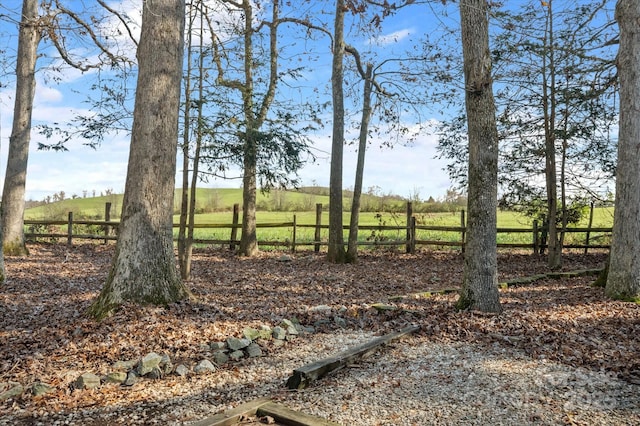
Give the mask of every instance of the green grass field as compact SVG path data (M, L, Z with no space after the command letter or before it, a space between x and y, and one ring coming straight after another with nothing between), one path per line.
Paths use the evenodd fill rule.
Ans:
M328 224L328 196L291 191L274 191L267 194L259 193L257 219L259 225L257 233L259 241L292 241L294 226L272 227L259 227L263 224L292 223L296 219L296 242L311 242L314 238L314 227L316 218L315 205L320 202L326 208L322 213L322 225ZM74 219L105 220L105 203L111 203L111 220L118 220L122 202L122 194L98 197L70 199L27 209L24 219L41 220L66 220L69 211L74 212ZM199 189L197 193L196 224L232 224L232 205L242 201L242 189ZM383 212L361 212L359 220L360 227L375 226L406 227L406 216L403 205L396 200L392 200L393 205ZM437 226L460 227L462 214L458 211L453 213L415 213L417 226ZM406 229L389 230L371 229L360 229L359 241L378 242L405 240ZM519 213L510 211L498 211L498 228L532 228L532 220ZM417 229L416 240L443 241L461 241L461 232ZM229 240L231 232L230 228L196 228L193 236L197 239L218 240ZM595 208L592 227L610 227L613 221L613 208ZM498 243L530 244L532 240L532 233L498 233ZM565 244L580 244L585 242L585 233L568 233ZM593 233L590 238L597 243L607 243L608 234ZM576 227L588 227L588 213ZM177 190L174 205L176 212L179 208L180 195ZM349 223L350 213L344 213L343 222L346 227ZM327 229L321 231L322 240L327 241ZM383 202L372 197L367 201L374 204ZM179 215L174 215L174 223L179 223ZM275 211L276 209L292 211ZM345 239L348 233L345 229Z

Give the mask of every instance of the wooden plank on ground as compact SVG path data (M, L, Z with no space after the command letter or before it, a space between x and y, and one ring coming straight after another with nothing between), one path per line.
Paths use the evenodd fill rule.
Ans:
M535 275L527 277L515 278L502 283L500 283L500 288L505 289L511 287L516 287L535 283L535 282L546 279L553 279L570 278L586 276L597 276L603 269L583 269L585 270L580 270L561 272L553 272Z
M234 408L199 421L192 424L195 426L230 426L238 424L240 420L243 416L254 416L260 407L272 401L268 398L260 398L255 400L244 403Z
M270 416L278 423L291 426L338 426L338 424L319 417L292 410L283 405L270 402L258 407L257 414L259 417Z
M409 326L401 330L388 334L334 356L308 364L293 371L293 375L287 380L287 387L290 389L301 389L307 386L311 382L320 378L335 370L340 369L357 360L361 359L375 351L381 346L386 344L403 336L418 330L420 326Z

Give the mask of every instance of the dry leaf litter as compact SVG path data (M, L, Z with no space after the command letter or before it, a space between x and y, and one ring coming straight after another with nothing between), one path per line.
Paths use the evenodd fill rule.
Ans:
M106 279L114 245L82 244L70 248L54 244L33 244L29 258L6 258L7 282L0 289L0 395L17 383L24 389L20 394L0 401L0 425L46 425L189 424L264 395L289 407L345 425L500 424L537 424L640 425L640 341L640 306L606 299L601 289L590 286L595 277L547 278L501 290L504 313L498 316L453 311L456 294L437 294L438 290L455 288L461 282L462 258L457 252L425 251L413 255L382 251L363 253L355 265L331 265L321 255L308 252L288 254L264 252L255 259L240 258L217 248L196 250L190 287L198 300L177 303L164 308L127 305L112 317L97 323L84 314ZM297 391L286 390L285 382L295 368L353 347L410 324L420 325L421 331L394 342L365 359ZM140 377L129 385L102 383L94 389L77 389L77 379L86 372L104 378L118 362L142 359L152 353L167 355L173 367L183 364L187 371L183 377L170 371L158 378ZM257 338L262 355L221 362L211 371L196 375L193 367L214 357L216 346L230 338L242 338L244 329L272 330L285 320L292 321L300 330L281 339ZM545 258L527 253L501 252L499 256L500 281L546 273ZM603 267L606 253L568 253L563 270L578 270ZM371 308L378 301L393 310Z

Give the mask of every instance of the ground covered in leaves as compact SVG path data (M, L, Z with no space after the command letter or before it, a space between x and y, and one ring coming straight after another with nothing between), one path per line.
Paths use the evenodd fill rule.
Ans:
M26 258L6 258L7 282L0 287L0 382L17 382L27 387L38 381L52 385L56 391L37 397L27 391L20 396L0 402L0 424L43 422L56 413L69 413L81 410L131 410L139 404L154 404L152 409L133 419L148 424L153 417L167 423L197 419L171 417L162 408L173 399L211 389L213 378L171 377L126 389L109 385L96 390L74 390L71 385L78 375L88 371L104 374L114 362L142 357L149 352L168 353L175 362L192 363L202 358L203 345L241 334L244 327L277 326L282 320L295 318L305 325L315 325L315 335L336 333L340 329L382 334L413 323L421 326L421 337L437 343L454 343L518 351L533 360L549 360L569 366L610 373L629 383L640 384L640 306L607 299L601 289L590 286L596 277L548 278L500 290L504 311L500 316L454 311L455 294L436 294L437 290L457 288L462 279L463 260L458 251L424 251L413 255L380 251L361 254L358 264L334 265L327 263L322 254L304 252L284 256L280 253L263 253L256 258L239 258L222 249L196 249L193 266L193 278L187 283L196 300L177 303L165 308L126 306L112 317L97 323L84 314L106 280L114 245L89 244L72 246L40 244L30 246L31 255ZM500 282L548 272L542 256L504 251L499 254ZM602 268L606 253L567 253L563 270ZM305 345L305 336L279 347L265 346L265 359ZM223 365L217 374L240 377L251 364ZM232 390L219 392L212 396L224 406L226 397L233 399ZM234 389L241 395L256 384L244 382ZM396 309L381 311L370 306L378 301ZM259 381L259 367L250 373L252 382ZM345 320L336 323L334 314ZM285 379L291 370L281 372Z

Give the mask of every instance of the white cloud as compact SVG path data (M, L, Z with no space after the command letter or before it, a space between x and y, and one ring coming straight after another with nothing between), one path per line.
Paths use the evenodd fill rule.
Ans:
M34 99L34 102L42 102L46 103L51 102L56 102L54 103L60 102L63 98L62 92L58 89L39 84L36 84L36 91Z
M399 42L410 36L413 31L412 27L387 34L372 38L369 40L369 44L380 46L385 46Z

